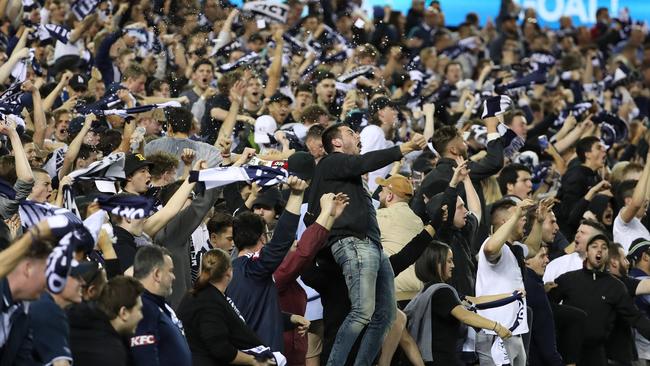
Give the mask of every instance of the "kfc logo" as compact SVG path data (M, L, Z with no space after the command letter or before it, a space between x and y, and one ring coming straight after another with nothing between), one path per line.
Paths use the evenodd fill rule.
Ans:
M131 347L146 345L151 345L156 343L155 337L152 335L145 335L141 336L131 337Z

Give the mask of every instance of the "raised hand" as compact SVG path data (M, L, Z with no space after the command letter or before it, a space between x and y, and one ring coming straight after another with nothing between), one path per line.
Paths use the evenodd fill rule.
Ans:
M349 198L346 194L342 193L340 193L335 196L334 201L334 207L333 212L330 214L336 219L341 216L346 207L348 206L349 202Z
M241 103L243 100L244 96L246 92L246 82L242 80L238 80L238 81L234 83L230 90L230 98L232 102L236 102Z
M194 165L193 170L198 171L203 170L208 168L208 164L207 164L206 160L201 159L197 161L196 162Z
M287 183L293 192L290 193L295 194L302 194L307 187L308 185L305 181L295 176L291 176L287 179Z
M245 148L244 150L237 161L234 165L237 166L241 166L247 164L250 160L250 159L256 155L256 152L254 148Z
M326 213L330 215L333 215L334 204L335 194L333 193L326 193L321 196L320 201L321 212Z
M516 214L518 217L522 217L526 212L532 208L537 204L534 200L530 199L526 199L524 200L523 200L517 204Z
M537 219L540 223L544 221L552 210L553 207L555 203L555 199L553 197L550 197L543 199L540 201L536 211L536 217Z
M188 148L184 148L181 155L181 159L186 166L190 166L194 160L196 156L196 152L193 150Z
M73 76L73 73L70 71L65 71L62 76L61 78L61 82L62 82L64 86L67 86L69 82Z
M427 146L425 138L421 134L415 133L409 142L412 146L414 151L415 150L421 150L425 148Z
M486 118L498 116L504 113L511 107L513 103L509 96L503 95L498 95L487 98L483 103L483 109L482 118L485 119Z
M456 160L457 166L453 168L454 173L450 182L450 187L456 187L458 183L462 182L469 174L469 170L467 167L468 161L461 157L457 157Z

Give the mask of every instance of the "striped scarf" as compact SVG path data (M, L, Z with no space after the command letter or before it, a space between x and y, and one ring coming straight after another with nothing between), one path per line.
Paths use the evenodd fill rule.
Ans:
M199 171L190 171L189 182L204 182L207 189L223 186L239 181L256 182L259 186L263 186L267 187L276 185L280 183L285 182L288 177L287 169L262 166L247 166L243 167L220 167L207 169Z
M108 155L101 160L92 163L86 168L77 170L70 173L69 176L76 181L98 180L99 181L109 181L113 182L125 179L124 167L125 155L121 152ZM78 217L80 215L74 199L74 192L72 186L63 186L64 203L64 207L75 213Z

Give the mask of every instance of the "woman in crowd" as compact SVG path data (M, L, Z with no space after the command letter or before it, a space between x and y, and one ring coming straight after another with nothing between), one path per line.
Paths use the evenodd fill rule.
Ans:
M412 301L406 309L410 329L412 336L418 334L417 341L426 365L465 365L460 359L458 349L464 339L466 325L494 331L501 339L508 339L511 335L510 330L497 322L485 318L467 309L459 297L455 289L446 283L451 278L454 267L453 254L448 245L438 241L433 241L415 263L415 271L418 278L426 284L424 288ZM471 303L478 304L503 299L513 294L505 294L478 298L469 296L464 298ZM420 329L414 332L414 328Z
M232 301L225 295L225 291L233 276L233 272L230 257L226 252L220 249L213 249L203 254L200 275L191 291L182 301L178 310L178 315L185 328L185 333L192 352L194 366L224 364L266 365L256 357L241 351L259 347L262 343L257 336L246 324Z

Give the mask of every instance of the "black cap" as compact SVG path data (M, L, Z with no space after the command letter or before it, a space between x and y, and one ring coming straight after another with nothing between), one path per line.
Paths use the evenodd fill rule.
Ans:
M271 187L260 194L255 200L252 205L252 207L258 206L262 206L264 207L278 210L284 203L282 196L279 190L275 187Z
M69 84L69 86L74 90L78 92L82 92L87 90L88 88L88 78L82 74L76 74L70 79Z
M393 108L397 109L397 105L393 102L387 97L382 96L375 99L370 103L368 111L369 111L369 116L373 117L372 116L382 109L389 106Z
M71 268L69 273L69 277L70 276L78 278L82 278L85 274L89 272L98 270L98 265L96 262L88 261L78 261L73 259L71 263Z
M146 166L149 167L153 165L153 163L149 161L141 154L130 154L126 156L124 168L125 174L127 177L131 175L136 171L141 168Z
M269 100L269 104L272 103L284 101L286 101L290 104L293 102L291 98L288 96L280 92L276 92L275 94L271 96Z
M85 122L85 118L83 116L74 117L70 122L68 126L68 133L72 136L76 136L81 130ZM107 121L101 117L101 118L92 122L91 131L98 132L102 132L108 129Z
M291 155L288 159L288 168L290 175L293 175L303 180L311 180L313 177L315 169L315 159L311 154L307 152L300 151Z
M631 245L627 257L632 260L636 261L640 258L644 252L648 252L650 249L650 241L643 238L639 238L634 240Z

